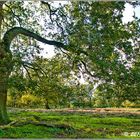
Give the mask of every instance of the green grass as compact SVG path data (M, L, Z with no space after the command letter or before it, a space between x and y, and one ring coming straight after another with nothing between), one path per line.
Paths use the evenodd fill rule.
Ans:
M33 112L18 111L16 112L10 112L11 120L16 122L18 124L16 125L12 125L0 126L0 138L140 138L140 116L136 115L129 115L125 114L121 116L117 115L94 114L90 113L79 113L57 112L49 112L45 113ZM28 124L23 122L32 122L30 121L37 122L44 122L47 124L54 126L55 127L49 127L41 125L35 125L31 123ZM58 126L66 126L64 127L60 127ZM22 124L24 125L19 125Z

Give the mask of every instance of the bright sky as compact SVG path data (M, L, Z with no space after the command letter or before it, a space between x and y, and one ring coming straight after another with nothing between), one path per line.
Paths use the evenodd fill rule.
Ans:
M123 14L124 15L123 22L126 23L133 20L134 11L133 7L129 4L126 4L125 7L126 8ZM140 18L140 6L136 8L135 7L135 12L136 16Z
M124 15L123 20L124 23L126 23L133 20L134 11L133 7L129 4L126 4L125 6L126 8L123 14ZM42 44L44 43L40 43L40 46L45 49L42 51L42 55L46 58L50 58L54 56L55 55L54 48L53 46ZM135 12L136 16L140 18L140 6L136 8L135 7ZM58 2L53 2L57 5L61 2L66 3L66 1L56 1Z
M133 20L133 14L134 16L133 7L131 5L127 4L126 3L125 8L126 8L123 14L124 18L123 16L123 22L126 23Z

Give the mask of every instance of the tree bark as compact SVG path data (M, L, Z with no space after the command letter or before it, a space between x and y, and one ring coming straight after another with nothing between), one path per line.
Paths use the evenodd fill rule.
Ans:
M7 97L7 84L8 80L7 82L8 78L9 77L6 77L0 74L0 124L5 124L9 122L9 119L7 113L6 105Z
M6 104L7 100L7 96L8 82L9 76L11 73L13 64L12 66L12 57L8 57L10 56L7 52L7 55L0 50L0 52L2 55L0 57L0 124L5 124L9 122L9 119L7 113Z

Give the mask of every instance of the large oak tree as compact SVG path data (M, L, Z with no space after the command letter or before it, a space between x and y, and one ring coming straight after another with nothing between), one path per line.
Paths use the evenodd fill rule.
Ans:
M14 66L13 59L13 55L11 49L11 44L14 39L15 38L19 35L21 35L21 34L25 36L31 37L41 42L49 45L53 45L59 48L61 48L65 49L65 48L64 44L57 41L49 40L46 39L42 37L36 33L34 33L22 27L10 27L12 28L8 30L3 34L2 31L2 26L4 17L3 12L4 11L3 7L6 2L2 1L4 2L0 2L0 24L1 30L0 30L3 35L3 36L0 41L0 123L8 123L9 119L7 114L6 105L7 98L8 82L9 77L12 71ZM9 6L7 5L7 7L11 7Z

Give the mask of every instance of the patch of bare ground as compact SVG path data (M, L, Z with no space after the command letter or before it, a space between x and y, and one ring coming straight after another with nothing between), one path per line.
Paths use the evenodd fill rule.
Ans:
M36 112L60 112L64 113L62 112L67 113L67 112L70 113L84 113L99 114L124 114L128 115L126 114L130 115L128 114L140 115L140 108L101 108L85 109L71 109L67 108L63 109L25 109L13 108L9 108L9 111L13 112L14 111L25 111L29 112L27 111Z

